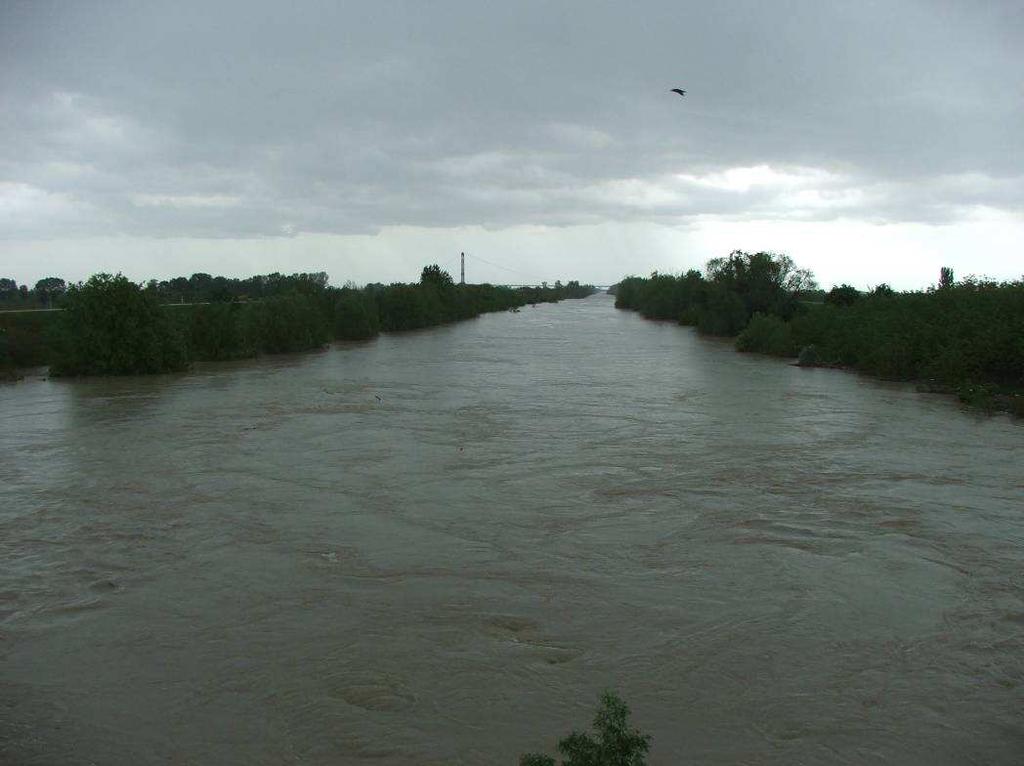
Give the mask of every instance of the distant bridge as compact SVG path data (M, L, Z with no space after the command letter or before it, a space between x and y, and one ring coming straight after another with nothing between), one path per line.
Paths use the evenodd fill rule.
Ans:
M461 283L472 284L474 283L465 279L467 261L473 260L521 278L535 275L520 271L502 264L493 262L472 253L462 252L459 258L438 264L450 274L459 274ZM521 288L532 288L553 287L556 280L537 280L529 283L512 283L482 282L496 286L516 289ZM595 286L599 290L606 290L608 287Z

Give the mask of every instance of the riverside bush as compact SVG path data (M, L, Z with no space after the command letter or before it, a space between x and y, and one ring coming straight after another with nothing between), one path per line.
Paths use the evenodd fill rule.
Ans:
M208 305L197 306L186 321L192 356L196 359L209 360L223 360L256 355L256 348L250 339L246 339L242 330L241 317L248 307L237 303L213 303ZM180 308L173 311L185 313Z
M424 268L419 283L330 288L326 273L257 276L241 280L200 273L161 282L151 281L144 288L121 275L96 274L85 283L71 286L61 300L66 312L0 315L0 367L9 378L16 367L41 364L52 356L51 372L56 375L153 373L184 369L194 360L215 360L316 349L335 339L368 339L381 332L418 329L475 317L485 312L590 295L595 288L572 281L564 285L516 288L488 285L455 285L448 274L435 265ZM43 286L61 282L50 277ZM52 324L55 332L43 332Z
M242 334L244 345L255 348L258 352L272 354L309 350L323 347L331 337L328 323L316 301L297 293L268 299L246 305L242 317Z
M334 329L336 338L346 340L364 340L376 336L380 330L380 321L377 303L373 298L362 291L350 288L343 288L338 294L334 307Z
M705 278L692 271L677 277L657 274L648 279L629 277L616 286L616 306L657 315L676 310L681 324L695 324L700 332L715 335L737 335L737 349L793 357L802 348L801 364L843 366L886 379L927 381L930 389L957 392L968 403L980 405L990 402L1003 409L1019 410L1017 394L1024 393L1024 281L999 283L971 278L954 284L950 270L944 270L942 286L922 291L896 293L884 283L864 294L845 284L824 293L812 289L813 279L782 256L760 253L753 255L739 253L709 262Z
M56 330L51 373L55 375L93 375L157 373L186 369L189 361L187 345L178 328L161 307L155 296L145 291L122 275L96 274L85 283L69 287L64 299L64 312L59 315Z
M736 340L736 349L745 352L758 352L776 356L789 357L794 356L796 350L789 324L779 317L757 313L751 319Z

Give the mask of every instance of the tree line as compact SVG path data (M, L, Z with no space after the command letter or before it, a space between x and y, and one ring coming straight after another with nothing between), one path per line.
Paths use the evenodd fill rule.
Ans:
M827 291L819 290L811 273L795 266L784 254L734 252L727 257L709 261L703 273L694 269L678 276L654 273L649 278L627 277L615 287L616 307L634 310L649 318L676 321L710 335L735 337L736 349L797 359L801 365L847 367L885 379L919 382L927 390L953 393L972 405L1024 412L1024 283L970 278L957 282L950 268L942 268L938 284L926 290L898 292L883 284L865 292L844 284Z
M186 369L193 361L222 360L320 348L333 340L369 340L380 332L411 330L472 318L484 313L512 309L529 304L589 296L595 288L574 281L549 287L511 288L486 284L458 285L437 264L423 268L419 283L331 287L325 273L275 274L236 279L198 274L161 282L135 283L122 275L96 274L86 281L65 286L55 301L62 312L31 314L0 314L0 368L10 376L13 368L49 363L52 376L160 373Z
M56 306L67 289L67 283L59 277L48 277L38 280L33 289L24 284L19 285L14 279L0 277L0 309L32 309L51 308Z

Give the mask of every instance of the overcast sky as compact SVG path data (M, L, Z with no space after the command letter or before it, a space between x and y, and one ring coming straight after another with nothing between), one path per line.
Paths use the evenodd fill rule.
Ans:
M940 265L1009 280L1024 273L1024 15L1019 0L748 1L342 2L96 2L0 0L0 274L31 284L49 274L77 280L97 271L121 271L137 280L203 271L238 276L275 271L326 270L333 282L415 280L422 264L437 261L457 272L459 251L467 251L468 281L521 282L574 278L608 285L626 274L684 270L736 249L785 251L823 283L920 287L936 281Z

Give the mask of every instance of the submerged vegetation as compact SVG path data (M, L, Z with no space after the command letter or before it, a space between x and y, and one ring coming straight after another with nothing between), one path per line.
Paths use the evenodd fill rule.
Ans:
M995 282L971 278L955 283L951 269L943 268L938 286L924 291L896 292L883 284L866 293L844 284L826 292L817 289L811 273L796 268L788 257L769 253L750 254L736 250L728 258L711 260L703 274L695 270L676 276L655 273L648 278L629 277L616 286L616 307L636 310L647 318L678 321L708 335L735 337L736 349L793 358L805 366L842 366L887 379L919 382L928 390L956 393L961 400L980 407L1006 409L1024 416L1024 282Z
M628 706L615 693L608 691L602 695L600 705L593 722L596 737L576 730L558 743L558 750L564 757L561 766L644 766L650 745L650 736L630 727ZM555 758L541 754L527 754L520 757L519 766L556 766Z
M139 374L185 369L188 360L186 343L171 317L164 312L156 298L125 278L101 274L91 277L85 284L71 286L65 297L65 308L54 328L53 337L51 373L57 375L96 374Z
M139 285L121 275L97 274L85 282L60 288L59 312L0 314L0 374L10 377L16 367L49 363L53 375L111 375L168 372L186 369L192 361L231 359L320 348L332 340L366 340L383 331L411 330L472 318L484 313L509 309L528 304L589 296L595 289L575 282L535 288L514 288L490 285L456 285L448 274L434 265L424 268L418 284L330 287L325 273L256 276L245 280L201 275ZM31 305L25 291L15 290L18 306Z

